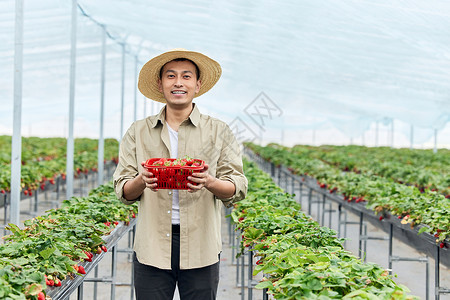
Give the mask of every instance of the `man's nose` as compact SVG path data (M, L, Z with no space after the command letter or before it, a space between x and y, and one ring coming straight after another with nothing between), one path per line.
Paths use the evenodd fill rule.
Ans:
M181 78L177 78L176 83L175 81L175 86L180 87L183 85Z

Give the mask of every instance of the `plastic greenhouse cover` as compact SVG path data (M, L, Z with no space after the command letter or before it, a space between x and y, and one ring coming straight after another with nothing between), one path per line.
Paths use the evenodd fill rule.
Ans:
M107 0L78 0L75 117L75 130L78 135L89 133L94 136L98 133L101 57L101 38L104 26L107 36L105 136L119 137L121 89L122 44L125 48L125 129L133 120L137 70L150 58L167 50L180 47L205 53L222 64L223 76L213 90L196 100L202 111L248 128L256 134L271 131L279 135L280 130L296 132L320 128L333 128L349 137L358 137L377 122L388 126L393 118L403 123L396 128L407 136L412 124L417 142L426 141L437 130L449 127L450 119L450 2L437 0L363 0L229 1L182 1ZM23 134L37 134L38 129L51 127L66 129L69 93L71 1L63 0L24 1L23 106ZM15 0L0 0L0 114L0 133L11 133L13 99ZM161 107L152 104L138 93L138 119Z

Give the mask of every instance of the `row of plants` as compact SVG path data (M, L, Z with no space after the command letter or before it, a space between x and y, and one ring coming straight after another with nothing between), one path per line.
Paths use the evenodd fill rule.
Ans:
M39 189L44 189L47 184L55 184L56 177L60 176L65 180L66 172L66 156L67 140L64 138L43 138L32 137L28 138L22 138L21 188L25 195L32 195L33 191ZM74 167L75 177L83 173L87 174L90 171L97 171L98 159L98 140L83 138L78 138L74 140ZM6 193L10 191L11 168L11 136L0 136L0 193ZM105 139L104 148L104 160L117 162L119 145L117 140L113 139Z
M246 146L265 159L272 162L277 166L282 165L288 167L290 171L301 176L313 178L321 188L326 189L331 193L342 194L347 202L353 202L357 205L365 204L366 208L373 210L375 214L379 215L380 221L387 217L394 216L401 219L402 224L410 224L411 228L417 227L419 233L427 232L434 235L438 244L441 248L448 247L447 239L450 235L450 200L440 193L429 190L421 191L418 187L401 184L384 177L368 174L352 172L345 172L320 160L295 154L280 146L268 146L264 147L254 144L246 144Z
M70 280L85 273L85 266L93 260L97 254L108 251L103 237L110 234L121 221L126 226L137 213L137 204L126 205L118 200L113 190L112 183L93 189L87 197L72 198L63 202L61 208L50 210L44 215L25 221L23 230L13 224L9 224L7 228L12 233L2 238L7 242L0 245L0 299L15 300L34 299L44 299L49 287L61 287L61 281Z
M393 276L379 265L372 263L363 263L360 259L344 249L342 245L342 240L336 237L336 232L326 227L322 227L310 217L301 212L300 205L292 197L277 186L267 174L257 168L255 164L245 161L245 173L249 182L247 198L237 203L231 213L231 218L236 225L236 229L242 233L242 238L240 246L240 255L247 249L254 252L258 258L253 276L261 272L265 275L255 288L264 289L276 299L416 299L416 297L408 295L409 291L406 287L395 283Z
M331 164L345 171L361 172L370 175L376 175L392 179L397 182L416 186L423 191L424 189L436 190L450 197L450 150L444 149L439 149L436 154L431 150L409 149L399 149L384 147L368 147L352 145L348 146L335 146L327 145L315 147L313 146L297 145L287 150L295 154L322 160L327 163Z

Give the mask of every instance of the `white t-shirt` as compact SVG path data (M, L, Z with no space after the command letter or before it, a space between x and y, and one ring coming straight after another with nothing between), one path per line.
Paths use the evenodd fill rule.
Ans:
M180 224L179 200L179 191L177 190L173 190L172 209L172 224ZM171 158L177 158L178 150L178 132L172 129L166 121L168 128L168 129L170 140L171 148L170 152L171 154Z

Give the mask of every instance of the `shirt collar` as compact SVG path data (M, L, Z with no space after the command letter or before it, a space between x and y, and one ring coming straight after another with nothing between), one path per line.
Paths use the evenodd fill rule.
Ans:
M194 102L193 105L193 109L191 113L188 118L191 122L193 125L197 127L200 121L200 117L201 115L199 110L196 104ZM166 106L164 106L156 116L156 117L152 123L152 128L155 128L158 124L159 123L164 124L165 122L165 117L166 109L165 111Z

